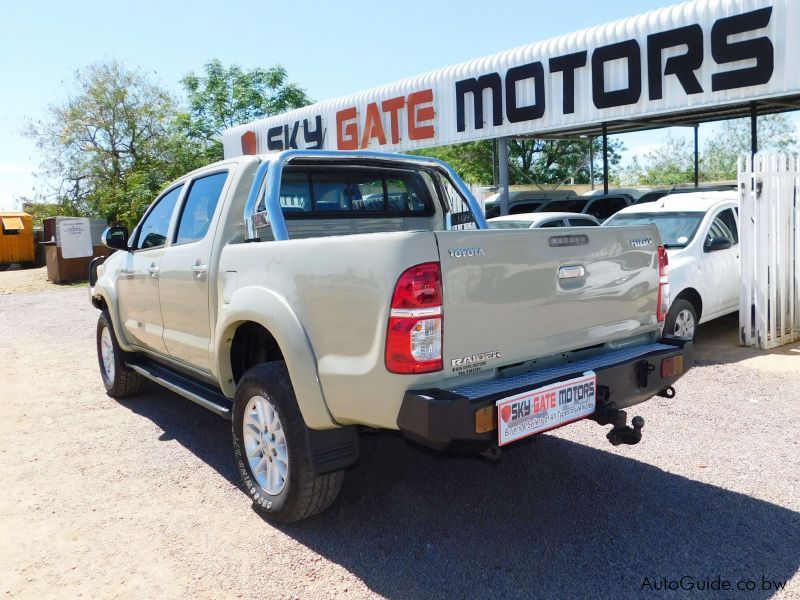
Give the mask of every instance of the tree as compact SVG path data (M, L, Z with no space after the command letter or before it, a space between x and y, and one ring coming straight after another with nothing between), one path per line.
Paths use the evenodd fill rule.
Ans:
M22 211L32 216L35 227L42 227L44 219L56 216L80 216L70 205L59 202L47 202L24 197L18 199Z
M411 154L434 157L444 161L451 165L461 178L467 183L478 185L490 185L493 181L493 153L492 142L486 140L423 149L408 152Z
M76 92L62 104L51 106L46 120L31 125L29 132L45 156L41 175L50 180L59 203L73 213L101 217L110 221L134 224L165 182L181 174L185 168L198 166L199 150L170 125L176 114L175 103L168 93L152 82L140 71L129 70L116 61L89 66L75 75Z
M749 117L722 122L718 128L719 133L706 142L703 153L702 168L705 180L714 181L737 179L738 173L737 161L740 155L749 154L751 150L751 123ZM786 113L757 117L758 151L789 152L797 152L797 133L793 124Z
M645 154L642 165L636 156L631 164L623 172L620 180L631 185L672 185L691 182L694 178L694 168L693 149L687 139L673 136L669 134L662 140L662 144L652 149Z
M589 157L589 141L585 139L563 140L511 139L509 143L509 178L512 185L528 184L551 185L575 183L589 183L590 174ZM437 157L451 164L459 175L469 184L489 185L493 183L493 154L492 141L484 140L415 151L411 154ZM609 162L611 167L616 167L619 163L624 145L618 140L610 139L609 144ZM602 158L601 139L593 138L595 161ZM602 182L602 168L595 171L595 182Z
M509 157L512 173L511 184L585 184L590 183L590 141L584 138L576 139L541 140L537 139L514 139L509 142ZM621 158L620 154L624 149L624 145L619 139L609 138L608 147L609 171L617 167ZM599 160L601 166L594 171L595 183L602 182L602 139L596 137L591 140L596 166Z
M177 124L189 139L198 142L203 146L208 163L224 157L220 138L225 129L260 118L281 113L310 104L310 100L305 91L294 84L287 83L288 76L286 70L280 65L267 69L245 70L235 64L227 68L217 58L204 65L204 75L189 73L181 81L187 96L188 109L178 115Z

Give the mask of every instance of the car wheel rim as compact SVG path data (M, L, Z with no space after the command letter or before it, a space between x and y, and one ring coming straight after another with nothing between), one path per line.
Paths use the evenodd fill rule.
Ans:
M691 339L694 337L695 329L695 324L694 317L688 309L684 309L679 312L676 318L673 332L676 337Z
M105 378L109 383L113 383L115 374L114 355L114 350L109 327L104 327L102 330L100 343L101 349L101 356L102 366Z
M263 396L253 396L248 402L245 412L243 428L244 445L249 466L257 483L267 494L278 495L285 487L288 475L288 454L285 435L279 415L271 403Z

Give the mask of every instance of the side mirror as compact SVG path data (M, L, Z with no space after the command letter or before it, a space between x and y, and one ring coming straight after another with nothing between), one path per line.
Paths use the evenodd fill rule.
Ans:
M732 242L728 238L722 237L715 237L707 241L704 245L704 252L711 252L721 250L728 249L732 247Z
M113 227L108 227L103 233L101 239L102 242L106 247L117 250L129 250L128 243L128 232L127 227L115 226Z

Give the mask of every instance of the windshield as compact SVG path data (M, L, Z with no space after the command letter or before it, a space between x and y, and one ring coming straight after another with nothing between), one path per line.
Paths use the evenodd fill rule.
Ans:
M499 229L514 229L531 228L532 223L528 221L493 221L489 223L490 228Z
M610 218L604 225L609 226L626 226L655 224L658 229L665 248L682 248L688 245L696 233L705 213L701 212L665 212L663 213L638 213L618 214Z

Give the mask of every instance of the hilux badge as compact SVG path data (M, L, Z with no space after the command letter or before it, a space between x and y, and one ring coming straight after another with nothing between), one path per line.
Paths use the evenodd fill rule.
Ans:
M631 246L635 248L651 246L653 243L652 239L647 237L643 237L641 238L637 238L630 240Z

